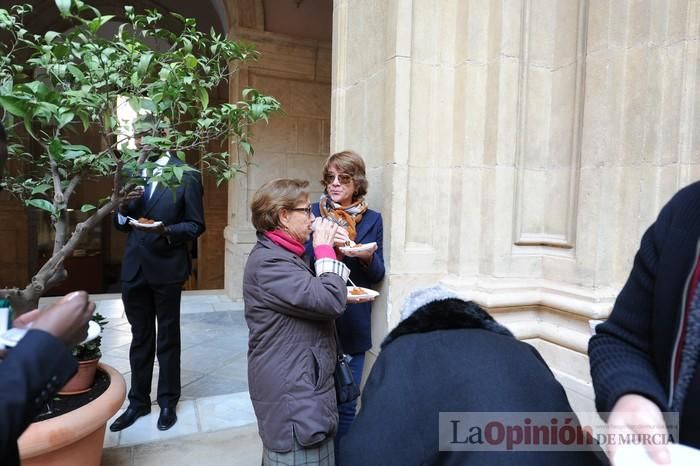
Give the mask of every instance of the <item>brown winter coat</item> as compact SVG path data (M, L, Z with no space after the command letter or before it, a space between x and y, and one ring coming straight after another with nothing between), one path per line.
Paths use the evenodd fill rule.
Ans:
M316 277L302 258L277 245L262 235L258 235L258 242L254 247L246 263L243 280L243 291L246 321L249 328L248 377L250 394L258 422L259 432L265 447L273 451L286 452L292 449L294 435L301 445L310 446L334 435L338 420L333 376L336 350L333 321L345 310L347 292L345 282L339 275L328 273Z

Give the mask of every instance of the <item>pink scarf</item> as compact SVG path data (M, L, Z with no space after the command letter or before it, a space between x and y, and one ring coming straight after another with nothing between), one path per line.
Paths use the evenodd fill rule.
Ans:
M305 251L304 245L292 237L287 233L279 228L275 230L269 231L264 232L264 235L273 242L283 248L301 257Z

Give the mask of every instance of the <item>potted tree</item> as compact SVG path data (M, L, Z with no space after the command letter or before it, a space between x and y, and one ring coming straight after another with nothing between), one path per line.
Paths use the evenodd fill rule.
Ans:
M73 355L78 362L79 366L78 371L61 389L58 393L60 395L74 395L84 393L90 390L94 382L99 361L102 355L101 350L101 336L98 336L93 339L77 346L73 350ZM101 332L107 323L107 321L100 313L96 312L91 319L100 327Z
M0 290L0 298L9 299L16 315L35 308L42 294L67 276L62 262L73 253L77 244L110 214L138 186L155 182L173 188L181 183L186 165L174 165L155 170L155 163L147 161L150 153L168 151L184 161L186 152L197 152L201 168L213 174L222 183L244 170L253 152L248 139L249 126L280 109L277 99L247 88L238 101L210 106L209 92L234 74L242 62L258 58L253 46L232 41L212 31L208 35L197 30L195 20L173 15L179 26L176 31L163 26L163 15L155 10L138 13L128 5L119 17L104 14L81 0L54 0L65 22L65 30L33 34L22 23L32 7L24 4L0 10L0 37L8 38L0 43L0 119L9 131L11 165L0 186L28 207L48 212L53 229L53 253L28 283ZM106 365L101 365L112 380L105 394L77 411L49 420L35 423L20 437L19 446L23 464L98 464L106 422L119 408L125 397L125 382L118 372ZM68 212L73 194L83 181L108 176L111 188L92 201L74 207L89 215L69 232ZM118 117L125 106L135 115L150 114L150 120L139 127ZM98 134L101 142L97 149L82 144L85 134ZM227 139L234 153L211 151ZM134 132L145 134L139 146L128 144ZM117 22L115 34L101 34L107 24ZM75 445L91 441L86 452ZM66 425L54 425L65 418ZM146 171L147 177L134 176Z
M104 15L81 0L54 0L69 28L62 32L48 31L42 35L29 33L21 21L32 9L27 5L14 5L8 10L0 8L0 32L11 39L0 44L0 117L14 143L9 146L12 170L0 185L26 205L46 212L50 215L54 236L52 255L25 286L0 289L0 297L7 297L17 315L33 309L45 291L66 278L63 260L72 254L80 240L115 209L135 187L153 182L172 188L180 184L187 166L170 165L156 171L156 163L147 160L151 152L169 152L184 160L187 152L198 152L201 167L223 183L245 169L253 150L248 140L248 127L280 109L278 101L253 89L246 89L238 102L210 105L209 92L231 77L243 62L256 59L258 55L253 46L229 40L213 31L208 34L199 31L194 20L173 14L180 25L176 32L163 28L163 14L152 10L140 15L131 6L125 6L123 17ZM110 190L91 202L74 207L90 215L68 232L68 212L72 197L81 182L100 177L111 177ZM118 116L125 107L134 115L150 114L150 122L135 128L133 121L124 121ZM100 135L100 148L90 148L81 143L87 133ZM233 154L209 150L228 138L235 150ZM128 143L135 131L146 135L138 147ZM112 37L99 34L107 24L118 22ZM144 169L149 176L138 176Z

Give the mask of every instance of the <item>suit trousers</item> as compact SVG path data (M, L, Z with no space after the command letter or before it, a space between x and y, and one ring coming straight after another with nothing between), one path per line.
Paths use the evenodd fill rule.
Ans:
M150 395L155 354L158 358L159 370L157 393L157 402L161 408L168 407L174 408L179 400L181 392L180 365L181 356L180 309L182 283L162 284L149 284L140 269L132 281L122 282L122 297L127 318L131 326L132 338L129 355L131 371L131 386L128 396L130 405L137 408L150 406L151 402Z

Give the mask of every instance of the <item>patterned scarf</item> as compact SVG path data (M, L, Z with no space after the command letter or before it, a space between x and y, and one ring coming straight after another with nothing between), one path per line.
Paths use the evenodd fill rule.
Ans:
M319 203L321 216L332 220L342 227L347 229L349 238L354 241L356 238L356 225L360 223L364 214L369 207L362 197L348 207L344 207L332 201L330 197L326 195L322 195Z

